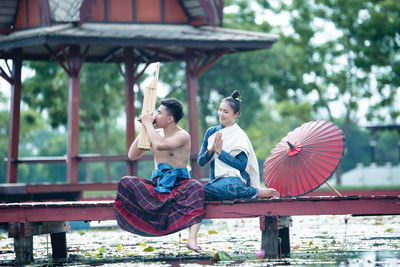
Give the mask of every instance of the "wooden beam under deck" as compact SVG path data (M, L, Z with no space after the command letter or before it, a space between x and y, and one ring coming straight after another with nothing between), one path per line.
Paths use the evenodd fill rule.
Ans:
M361 196L335 197L325 196L323 197L302 197L283 199L253 200L230 202L225 202L213 201L207 202L205 218L212 219L235 218L247 218L263 216L288 216L311 215L346 215L348 214L357 216L378 215L400 215L400 196ZM73 221L80 220L87 221L110 220L115 220L115 216L113 206L113 201L73 201L69 202L41 202L0 204L0 223L11 222L59 221Z

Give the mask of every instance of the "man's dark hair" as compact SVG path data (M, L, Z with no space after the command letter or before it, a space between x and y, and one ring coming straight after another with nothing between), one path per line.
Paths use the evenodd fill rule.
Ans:
M178 100L174 98L165 98L167 99L162 99L159 104L165 106L167 111L174 119L175 123L178 123L181 118L183 118L184 114L183 107L182 103Z

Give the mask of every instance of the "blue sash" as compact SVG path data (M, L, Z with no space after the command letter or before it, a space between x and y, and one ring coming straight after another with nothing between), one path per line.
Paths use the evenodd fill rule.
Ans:
M157 185L158 186L154 189L159 193L170 193L175 183L177 177L178 178L189 178L189 173L187 169L188 168L174 168L170 165L166 163L159 163L156 169L154 169L152 175L152 179L158 178Z

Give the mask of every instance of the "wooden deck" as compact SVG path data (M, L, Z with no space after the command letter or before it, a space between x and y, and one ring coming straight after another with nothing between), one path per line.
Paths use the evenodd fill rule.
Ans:
M230 201L211 201L206 203L206 213L205 218L214 219L255 217L266 216L288 216L311 215L334 215L345 214L361 216L374 215L400 215L400 196L348 196L344 197L322 196L315 196L313 197L303 197L262 200ZM61 202L40 202L12 203L0 204L0 223L9 222L28 222L51 221L73 221L80 220L87 221L114 220L115 218L113 207L113 201L63 201Z
M276 258L280 255L290 257L290 240L289 236L290 216L307 215L328 215L341 214L357 216L378 215L400 215L400 196L346 196L342 197L328 196L312 196L308 197L284 198L263 200L219 201L206 202L206 211L205 218L212 219L247 218L260 217L261 247L265 252L264 258ZM8 223L9 236L14 238L14 250L16 254L15 263L30 263L34 261L33 254L33 235L49 233L51 238L53 260L63 260L67 259L66 221L87 221L116 220L112 201L58 201L5 203L0 205L0 223Z

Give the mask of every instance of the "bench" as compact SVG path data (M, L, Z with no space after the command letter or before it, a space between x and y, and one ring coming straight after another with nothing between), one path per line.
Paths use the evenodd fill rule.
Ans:
M206 201L206 208L205 219L251 218L260 217L261 247L265 252L265 258L276 258L280 255L290 256L290 240L289 236L290 216L311 215L348 215L358 216L381 215L400 215L400 196L346 196L342 197L326 196L307 196L301 197L259 200L221 201ZM9 223L9 235L14 238L16 258L16 263L27 263L33 261L32 236L36 234L50 233L54 259L62 259L67 257L66 233L68 229L66 221L92 221L115 220L113 201L63 201L57 202L4 203L0 205L0 223ZM279 238L282 242L279 247Z

